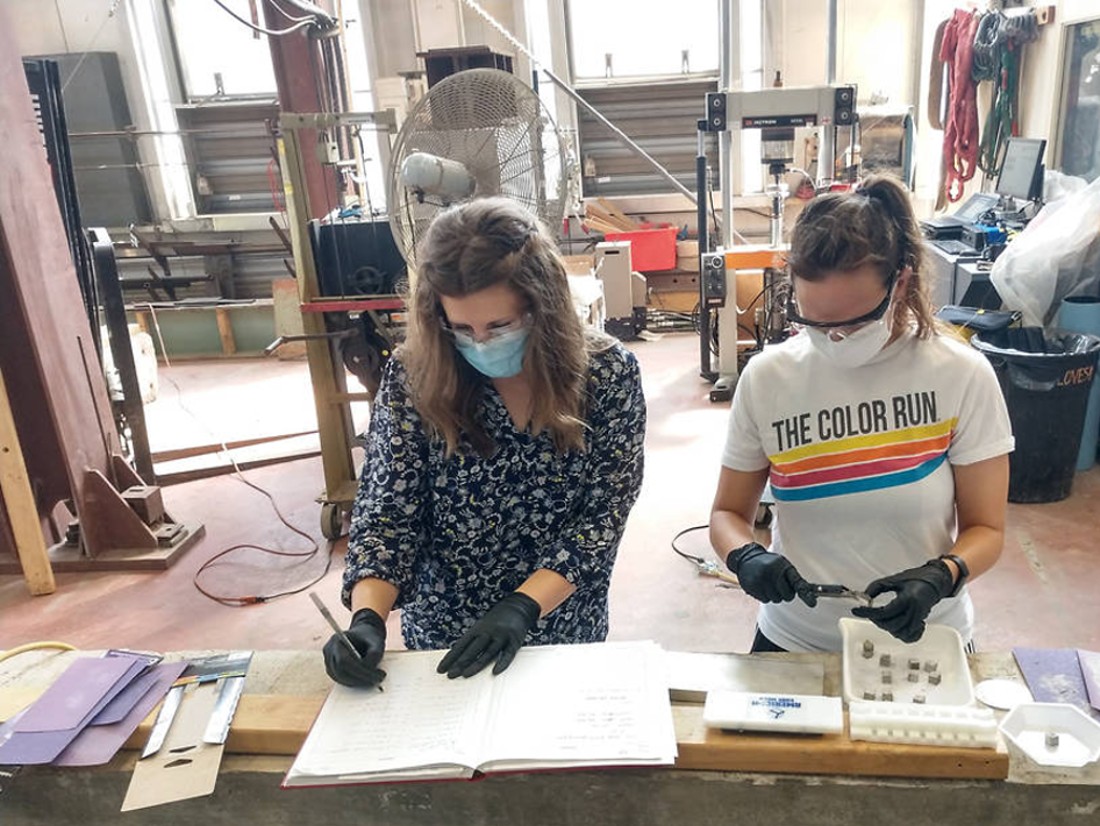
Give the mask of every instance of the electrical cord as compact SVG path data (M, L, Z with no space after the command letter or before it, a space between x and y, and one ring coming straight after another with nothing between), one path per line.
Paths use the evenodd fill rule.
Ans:
M282 0L288 4L312 16L325 26L329 26L334 25L337 21L324 9L308 0ZM272 0L267 1L272 3Z
M0 652L0 662L30 651L42 649L57 649L67 651L73 651L78 649L67 643L59 641L39 641L25 644Z
M305 28L317 25L313 18L308 19L304 19L300 22L286 28L277 30L273 30L255 25L239 15L231 9L221 0L213 0L213 2L221 8L228 14L242 24L256 32L275 37L283 36Z
M281 5L273 0L266 0L267 4L278 12L283 17L293 23L299 23L305 21L312 21L314 18L313 14L301 17L294 17L281 7Z
M303 592L322 580L329 573L334 540L327 543L326 561L322 572L300 587L263 595L218 595L200 584L200 577L220 559L242 550L255 550L275 556L297 558L304 562L316 556L321 550L320 546L312 536L290 523L279 508L273 496L268 491L246 478L224 440L217 434L192 410L184 403L182 389L171 377L165 376L175 389L180 407L215 438L234 469L234 474L239 481L266 497L280 522L292 532L304 538L311 546L310 550L296 552L275 549L251 543L240 543L218 552L201 564L192 576L192 583L199 593L217 603L231 607L241 607L268 602L277 598ZM155 309L150 303L144 307L150 312L165 365L171 368Z
M672 549L676 554L694 564L699 575L717 578L728 584L740 588L739 582L736 577L722 569L717 562L685 552L677 546L677 540L688 534L702 530L709 530L709 524L688 527L681 530L673 537L670 543Z

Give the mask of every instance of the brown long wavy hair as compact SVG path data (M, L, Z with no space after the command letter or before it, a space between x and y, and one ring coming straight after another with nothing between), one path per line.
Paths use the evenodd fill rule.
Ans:
M801 212L792 231L787 263L791 274L809 281L820 280L829 271L848 271L871 263L879 269L884 285L896 274L908 266L912 271L903 298L894 305L892 323L893 329L903 329L911 322L915 324L918 337L927 338L943 329L934 318L927 287L922 276L922 236L911 205L908 192L900 181L889 175L872 175L864 179L856 190L846 193L827 193L815 197Z
M437 215L418 246L419 267L411 287L407 337L398 354L407 369L413 402L429 428L446 440L448 454L456 451L462 433L480 455L491 455L495 447L477 414L487 380L460 355L440 324L444 315L439 296L463 297L504 282L522 296L532 317L524 363L532 394L532 432L549 431L558 452L585 447L586 384L589 353L610 346L610 338L586 332L573 306L565 269L552 237L531 213L512 201L501 198L481 198L451 208Z

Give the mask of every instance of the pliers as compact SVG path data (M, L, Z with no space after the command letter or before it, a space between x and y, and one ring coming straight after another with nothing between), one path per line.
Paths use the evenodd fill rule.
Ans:
M852 599L863 605L872 605L872 599L866 592L853 590L844 585L836 584L820 584L810 583L810 587L814 596L828 598L841 598ZM736 577L721 569L714 561L698 559L694 561L700 575L717 578L723 581L722 587L741 589Z
M872 599L866 592L853 590L843 585L837 584L810 584L814 594L819 597L844 598L855 600L861 604L869 606L872 604Z

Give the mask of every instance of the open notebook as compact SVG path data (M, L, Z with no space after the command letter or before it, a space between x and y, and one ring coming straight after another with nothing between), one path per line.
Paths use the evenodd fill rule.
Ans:
M388 674L383 692L334 686L284 781L283 788L446 778L468 778L480 773L573 767L666 765L675 762L676 748L665 666L660 648L650 641L522 648L509 669L494 678L489 668L471 678L450 680L434 670L445 651L389 653L382 664Z

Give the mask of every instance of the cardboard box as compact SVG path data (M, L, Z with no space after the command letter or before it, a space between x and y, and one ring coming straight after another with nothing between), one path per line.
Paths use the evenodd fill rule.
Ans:
M591 275L594 266L595 256L588 253L588 255L568 255L562 256L567 275L584 276Z
M689 272L698 272L700 268L698 240L676 241L676 269Z

